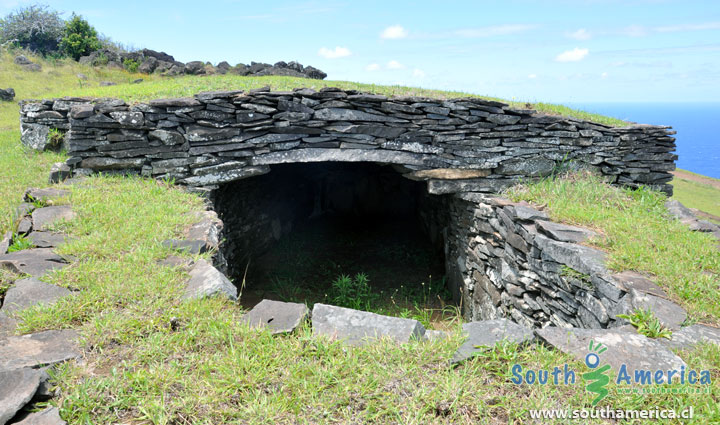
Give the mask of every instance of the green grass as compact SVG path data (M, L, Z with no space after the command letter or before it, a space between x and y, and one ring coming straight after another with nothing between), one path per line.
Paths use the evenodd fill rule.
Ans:
M689 208L695 208L712 215L716 217L720 217L720 189L709 185L679 177L675 177L671 182L674 189L674 193L673 198L679 201ZM716 181L720 184L720 180L711 178L704 176L700 176L704 179L708 179ZM720 223L720 221L711 219L710 220ZM692 174L688 171L682 170L681 171Z
M82 362L67 362L54 375L61 394L50 403L60 406L61 416L71 424L110 423L164 424L203 423L448 423L529 423L528 409L589 407L594 396L578 386L516 386L510 382L510 367L517 362L527 369L547 369L569 363L581 373L587 369L564 354L540 345L523 348L503 343L458 367L450 368L447 362L461 342L458 316L448 320L449 338L429 343L413 342L402 346L388 341L356 349L313 336L306 326L296 335L273 337L267 332L251 330L238 322L244 311L232 302L216 299L184 302L179 299L186 274L181 269L158 266L157 261L170 253L160 242L174 236L193 219L189 213L203 209L202 199L165 183L134 178L97 176L69 188L77 218L61 227L75 238L58 251L78 258L72 265L47 277L48 282L80 291L51 307L35 308L20 314L22 333L69 327L80 331L85 354ZM659 253L678 256L676 268L662 262L657 271L701 277L699 270L717 273L717 254L705 250L708 239L659 218L658 195L643 191L625 192L581 182L525 188L527 197L547 196L552 214L580 224L587 223L614 237L605 240L606 250L628 245L628 257L616 255L613 265L648 265ZM80 94L117 96L120 92L137 101L158 95L175 96L208 89L297 83L284 78L192 77L164 80L153 76L150 83L103 88L81 87L72 75L83 71L93 84L102 80L131 81L135 76L84 67L73 63L60 63L55 68L44 62L42 74L20 73L4 56L0 64L0 81L12 81L20 98ZM17 129L17 104L0 105L0 228L4 231L12 228L12 214L27 186L45 187L49 166L63 155L27 153L21 147ZM717 393L720 365L720 348L705 346L683 354L690 368L712 370L714 394L621 395L611 383L611 395L602 402L614 408L695 407L697 424L720 422ZM707 280L692 284L682 281L661 284L678 292L695 316L717 316L717 290ZM0 270L0 297L13 277ZM635 246L617 232L632 232L639 240ZM385 88L374 90L407 94L408 88ZM326 82L296 80L319 87ZM609 210L620 215L612 221ZM668 244L681 244L673 250Z
M720 305L717 301L720 278L720 252L715 248L716 241L712 235L690 231L684 224L669 218L664 206L665 195L644 189L625 190L602 183L601 178L588 174L575 174L556 179L547 179L536 183L517 186L506 193L515 201L524 200L547 206L550 216L554 220L596 229L600 235L589 243L609 253L608 266L615 271L634 270L650 273L655 281L677 301L684 306L692 317L710 323L717 323L720 316Z

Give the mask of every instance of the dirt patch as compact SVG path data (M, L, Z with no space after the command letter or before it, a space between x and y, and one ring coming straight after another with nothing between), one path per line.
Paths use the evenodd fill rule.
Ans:
M694 174L681 170L676 170L671 172L675 177L686 180L691 181L710 186L716 189L720 190L720 180L712 178L702 176Z

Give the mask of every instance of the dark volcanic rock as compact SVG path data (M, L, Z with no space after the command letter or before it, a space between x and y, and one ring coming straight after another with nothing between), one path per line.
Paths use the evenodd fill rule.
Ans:
M28 367L33 368L43 365L51 365L79 357L81 353L77 342L78 336L77 332L72 330L53 330L20 336L11 336L0 342L0 372Z
M35 278L29 278L16 281L12 287L7 291L4 302L1 310L5 313L19 311L38 305L52 305L61 298L70 294L69 290L40 281Z
M0 424L5 424L32 399L40 383L40 372L29 368L21 368L16 370L6 371L0 370Z
M50 271L67 266L63 258L52 252L52 250L47 248L31 249L18 251L2 255L0 255L0 266L8 269L14 272L27 274L36 277L40 277Z
M13 101L13 100L15 96L15 92L13 88L9 88L5 89L0 89L0 101Z

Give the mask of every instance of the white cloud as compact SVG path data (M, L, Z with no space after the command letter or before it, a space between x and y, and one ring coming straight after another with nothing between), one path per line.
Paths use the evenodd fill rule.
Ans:
M706 30L713 30L720 29L720 22L706 22L708 23L689 24L657 27L653 30L663 33L674 32L697 31Z
M608 73L606 72L602 72L600 75L601 79L606 79L608 77Z
M574 49L563 52L556 56L555 60L558 62L576 62L581 60L585 58L589 54L589 50L585 48L581 49L582 48L574 48Z
M587 29L582 28L570 33L566 34L567 37L577 40L589 40L591 37L591 33L586 30Z
M420 69L416 68L413 71L413 76L417 78L424 78L426 74L425 73L425 72Z
M645 27L638 25L631 25L621 29L619 32L622 35L633 37L643 37L647 35L649 31Z
M319 48L318 55L328 59L332 59L346 57L351 55L351 51L347 48L338 46L333 50L329 49L325 47Z
M399 25L394 25L388 27L384 29L380 35L381 39L400 39L408 37L408 31L403 27Z
M399 62L395 60L392 60L387 63L387 68L390 69L403 69L404 67L404 65Z
M454 35L466 38L480 38L521 33L536 28L536 25L512 24L507 25L489 26L485 27L462 29L454 31Z
M530 79L536 79L537 77L537 75L535 74L529 74L528 77Z
M380 65L376 63L374 63L367 65L365 68L366 71L376 71L381 69Z

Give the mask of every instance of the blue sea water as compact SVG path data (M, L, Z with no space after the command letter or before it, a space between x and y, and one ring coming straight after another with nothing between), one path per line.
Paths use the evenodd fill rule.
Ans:
M668 125L677 131L676 138L678 160L676 165L680 168L711 177L720 178L720 103L569 103L568 106L578 109L610 116L629 121L645 124Z

